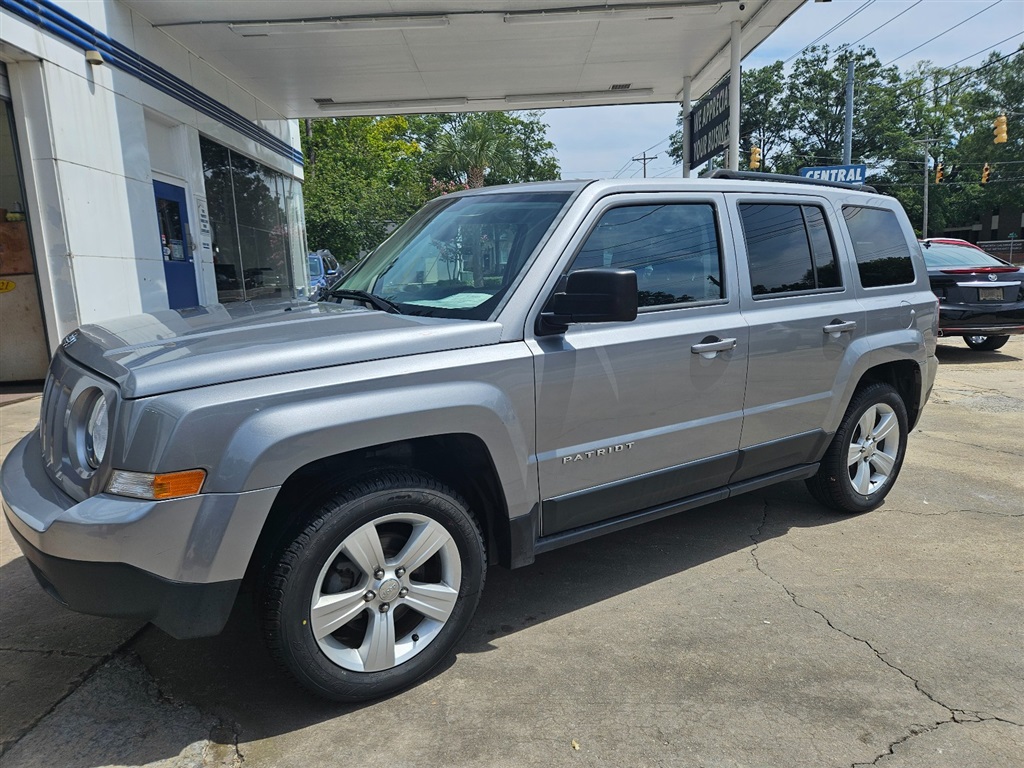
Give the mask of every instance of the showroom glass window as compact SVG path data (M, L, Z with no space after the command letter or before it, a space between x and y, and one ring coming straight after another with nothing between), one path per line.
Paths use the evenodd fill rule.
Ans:
M296 285L294 259L302 254L302 222L301 183L204 137L199 138L204 169L206 193L212 231L213 255L219 302L245 301L260 298L292 296Z

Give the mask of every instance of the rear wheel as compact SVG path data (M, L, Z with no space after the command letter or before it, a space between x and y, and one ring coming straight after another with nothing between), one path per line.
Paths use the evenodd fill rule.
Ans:
M1005 345L1009 340L1009 336L997 336L965 335L963 338L968 346L972 349L978 351L993 351L998 349Z
M843 420L822 460L817 474L806 481L808 488L818 501L841 511L853 513L868 511L880 505L895 481L903 462L907 442L908 420L905 406L898 392L889 384L875 383L859 391L848 408Z
M271 652L303 685L317 694L339 701L360 701L384 696L413 684L446 657L469 625L483 587L486 565L481 533L465 502L454 492L432 478L416 471L384 471L358 482L330 500L284 550L273 569L263 594L264 632Z

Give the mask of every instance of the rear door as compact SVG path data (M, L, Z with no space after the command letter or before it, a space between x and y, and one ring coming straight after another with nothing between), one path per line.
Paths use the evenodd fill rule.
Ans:
M573 325L563 334L536 338L529 342L535 355L538 454L543 536L583 527L638 510L648 509L725 485L734 468L740 435L748 333L739 311L731 240L723 242L719 217L724 199L719 195L630 195L606 197L589 215L569 249L574 253L569 270L599 267L626 268L637 271L640 311L635 322Z
M732 480L745 480L819 459L829 440L827 427L833 399L842 395L848 371L849 351L865 334L865 313L857 298L847 259L840 258L837 213L827 199L811 196L729 194L729 213L737 219L738 247L746 258L740 258L741 306L750 331L748 371L738 469Z

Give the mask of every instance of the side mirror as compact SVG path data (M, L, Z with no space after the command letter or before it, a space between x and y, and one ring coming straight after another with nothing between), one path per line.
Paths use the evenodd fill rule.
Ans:
M545 333L556 333L566 330L569 324L596 322L622 322L635 320L637 313L637 278L634 270L598 268L579 270L567 275L564 291L555 293L540 318Z

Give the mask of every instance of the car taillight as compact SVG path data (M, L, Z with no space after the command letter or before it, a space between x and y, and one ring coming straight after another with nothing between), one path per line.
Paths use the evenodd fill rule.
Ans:
M962 274L985 273L1003 273L1018 272L1020 268L1009 266L998 266L994 267L973 267L946 269L939 270L945 274Z

